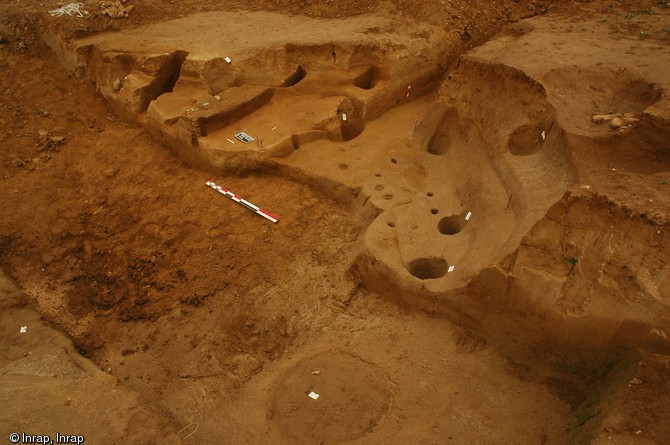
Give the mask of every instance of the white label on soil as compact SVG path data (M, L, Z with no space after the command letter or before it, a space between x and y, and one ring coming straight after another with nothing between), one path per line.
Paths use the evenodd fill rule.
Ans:
M308 396L313 399L316 400L320 397L319 394L318 394L314 392L310 392Z
M470 212L468 212L465 218L466 221L469 221L470 217L471 219L472 213Z
M241 141L245 143L249 143L254 141L255 139L246 133L244 132L240 132L235 135L236 138Z
M20 333L22 333L22 334L27 332L27 326L23 326L21 327L20 328Z
M346 114L342 114L342 119L343 121L347 121L347 116Z
M231 59L229 57L225 57L225 59L224 59L227 63L231 63Z
M455 267L456 266L449 266L448 271L450 273L454 271Z

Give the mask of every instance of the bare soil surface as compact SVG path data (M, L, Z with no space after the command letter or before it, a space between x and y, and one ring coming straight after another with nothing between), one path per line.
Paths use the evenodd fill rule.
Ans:
M100 14L99 3L85 2L89 17L47 15L56 4L17 2L0 4L0 269L0 442L12 433L84 435L87 443L245 443L664 444L669 442L670 246L667 235L670 206L670 55L670 8L666 2L438 1L241 2L128 0L127 19ZM281 218L276 225L204 185L210 179ZM246 146L234 136L244 130L258 140Z

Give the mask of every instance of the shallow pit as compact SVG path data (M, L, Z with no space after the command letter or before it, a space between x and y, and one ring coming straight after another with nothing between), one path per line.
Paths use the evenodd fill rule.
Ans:
M300 139L299 135L296 134L292 134L294 135L291 135L291 142L294 149L294 150L298 150L300 147Z
M282 82L282 86L287 87L293 86L297 84L305 78L307 74L306 70L300 65L298 65L295 71L288 77Z
M454 235L460 233L463 229L466 223L464 216L457 214L442 218L438 224L438 228L439 232L445 235Z
M411 261L408 265L408 271L415 277L422 280L442 278L447 273L449 265L445 259L441 258L421 258Z
M375 66L371 66L361 74L354 78L353 83L356 87L366 90L370 90L376 86L379 78L378 70Z
M457 134L460 132L458 127L459 123L459 117L457 111L454 109L450 109L443 115L434 133L429 140L426 149L428 153L439 156L447 153L451 148L453 144L452 133Z
M360 437L373 430L390 405L390 386L387 376L375 365L347 353L336 351L300 361L276 382L271 392L271 398L268 410L271 419L283 436L293 443L338 443L347 442ZM311 392L316 400L310 397Z
M540 151L545 141L542 136L543 130L545 134L546 139L547 132L541 124L528 124L517 127L508 139L508 149L512 154L520 156L526 156L534 154Z
M428 144L428 148L427 149L430 154L437 155L442 155L447 152L451 145L451 139L449 135L445 133L440 133L432 136Z

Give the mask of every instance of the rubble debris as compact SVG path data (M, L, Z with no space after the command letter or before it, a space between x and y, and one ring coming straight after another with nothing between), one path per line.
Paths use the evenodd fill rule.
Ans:
M41 128L38 132L38 141L37 146L39 151L51 150L58 151L60 150L59 146L65 144L66 138L60 135L53 135L48 131Z
M38 142L41 144L45 144L48 140L49 136L49 132L43 129L38 131Z
M624 116L621 114L605 114L603 115L597 114L592 117L592 121L595 123L601 123L608 122L615 118L620 118Z
M597 124L608 123L611 128L618 131L623 132L633 128L636 124L640 123L640 119L635 117L632 113L627 113L623 114L619 113L613 114L596 114L592 116L592 123Z
M54 17L59 17L64 15L81 17L85 17L89 15L89 12L84 9L84 5L81 3L71 3L49 11L49 14Z
M100 15L104 16L106 15L112 18L118 19L121 18L128 18L130 13L134 10L134 5L123 6L126 0L122 1L118 0L116 1L104 1L99 3L100 11Z
M620 118L616 117L612 119L611 119L609 124L611 128L616 129L618 129L622 127L623 125L623 120Z

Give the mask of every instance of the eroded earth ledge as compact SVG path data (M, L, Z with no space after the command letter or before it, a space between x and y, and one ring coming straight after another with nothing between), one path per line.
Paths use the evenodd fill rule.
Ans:
M307 142L322 139L343 143L356 138L369 122L408 99L406 91L410 85L412 98L433 88L453 58L460 41L458 35L433 26L372 17L354 18L345 22L298 18L263 12L217 12L196 15L120 33L98 35L67 44L53 43L66 66L96 83L103 96L121 113L139 121L193 162L221 169L234 169L273 157L285 157ZM252 133L257 142L249 146L240 143L233 137L241 127ZM257 30L250 32L247 23L253 23ZM177 39L174 30L183 30Z

